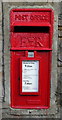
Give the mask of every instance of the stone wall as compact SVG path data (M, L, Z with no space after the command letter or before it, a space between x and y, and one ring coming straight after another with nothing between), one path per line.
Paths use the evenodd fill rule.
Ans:
M4 69L5 77L4 75L5 85L5 102L3 102L2 108L2 112L3 118L22 118L20 117L27 118L32 118L30 117L38 118L36 117L41 118L60 118L60 102L59 98L60 98L58 90L59 91L60 91L60 87L59 88L58 84L60 85L61 77L59 81L60 73L61 62L59 62L59 59L62 59L58 57L58 53L60 56L60 51L58 46L59 46L62 44L59 42L61 38L60 37L58 41L58 15L60 12L60 5L61 4L57 3L37 2L29 3L31 2L18 2L20 3L12 2L3 2L3 13L4 17L3 22L4 22L4 26L1 27L4 27L4 39L3 37L4 41ZM10 22L9 16L10 10L13 8L28 8L26 7L31 8L53 8L54 12L54 29L53 42L52 61L52 65L51 82L51 91L50 104L50 108L48 110L44 109L46 110L41 109L43 110L34 110L36 109L31 110L27 109L27 110L24 109L23 111L22 109L18 110L14 109L16 110L10 108L10 30L9 26L10 24L9 20ZM58 68L57 65L57 58L58 60ZM61 28L62 27L59 27L59 31ZM60 31L59 34L61 34Z
M0 119L2 116L2 10L1 1L0 4Z
M58 35L58 39L59 37L58 42L58 76L59 80L58 87L59 85L58 90L58 98L60 98L60 103L61 111L60 109L61 119L62 117L62 113L61 115L62 111L62 1L60 4L60 12L59 16L58 29L58 33L59 31Z

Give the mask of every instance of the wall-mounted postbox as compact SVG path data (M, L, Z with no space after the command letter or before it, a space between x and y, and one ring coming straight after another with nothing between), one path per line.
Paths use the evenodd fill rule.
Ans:
M53 25L53 10L51 9L41 9L37 8L39 9L12 9L10 13L10 37L11 47L10 51L11 57L10 61L11 65L10 74L10 79L11 89L10 87L11 93L11 107L16 108L34 109L38 109L45 108L45 109L49 108L50 104L50 84L51 66L52 47Z

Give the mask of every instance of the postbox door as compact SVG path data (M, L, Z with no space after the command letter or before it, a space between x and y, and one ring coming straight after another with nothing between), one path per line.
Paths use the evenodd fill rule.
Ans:
M11 106L12 108L25 109L41 109L45 108L45 109L49 108L50 104L50 86L51 72L52 46L53 27L53 10L51 9L12 9L10 13L10 38L11 46L10 51L11 57L10 62L11 66L10 73L10 82L11 98L10 103L11 101Z

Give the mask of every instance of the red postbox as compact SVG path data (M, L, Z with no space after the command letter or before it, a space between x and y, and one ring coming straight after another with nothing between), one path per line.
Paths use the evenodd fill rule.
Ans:
M11 88L10 86L11 94L11 107L13 108L17 108L22 109L20 108L27 109L40 109L45 108L45 109L49 108L50 104L50 85L51 63L52 49L52 45L53 27L53 22L54 18L53 11L52 9L42 9L38 8L36 9L12 9L10 13L10 39L11 47L10 51L11 57L10 61L11 65L10 74L10 82Z

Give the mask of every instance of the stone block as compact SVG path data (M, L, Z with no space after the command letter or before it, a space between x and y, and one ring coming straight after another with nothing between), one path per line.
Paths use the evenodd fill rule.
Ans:
M62 37L62 30L60 31L59 29L59 37Z
M59 20L58 23L59 26L62 26L62 20Z

